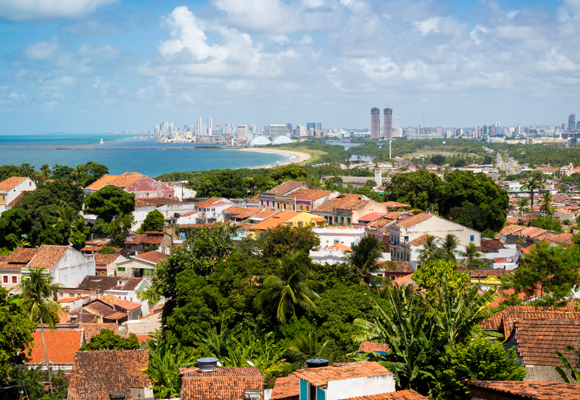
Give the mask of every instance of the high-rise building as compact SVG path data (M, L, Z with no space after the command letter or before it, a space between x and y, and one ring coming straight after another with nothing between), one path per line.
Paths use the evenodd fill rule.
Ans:
M437 127L436 128L436 132L439 136L440 135L443 133L442 129L443 128L439 126Z
M568 129L570 130L574 130L576 126L576 121L575 114L570 114L569 116L568 125Z
M319 122L320 123L316 123L315 129L318 130L322 130L322 126L320 125L323 125Z
M371 109L371 139L379 139L380 137L380 109L376 107L375 107Z
M286 135L286 125L284 124L270 124L269 127L269 137L274 138L281 135Z
M384 126L383 139L387 140L391 140L392 136L392 109L388 108L384 108Z
M208 135L211 136L212 136L212 134L213 122L212 117L208 117Z
M292 132L293 131L293 127L291 123L287 123L289 124L286 124L287 130L288 132Z
M578 121L576 125L576 129L579 130L580 130L580 121Z
M495 125L491 125L489 128L489 136L495 136L496 134L496 127Z
M197 122L197 134L198 136L202 136L203 134L203 127L202 118L200 117L198 117Z
M248 129L247 125L238 125L237 128L237 137L240 139L247 139Z

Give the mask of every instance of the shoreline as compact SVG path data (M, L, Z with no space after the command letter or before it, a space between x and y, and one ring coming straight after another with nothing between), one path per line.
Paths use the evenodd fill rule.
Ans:
M242 149L238 149L238 151L256 152L269 153L288 155L292 156L293 159L288 162L284 163L280 163L279 165L284 165L294 163L301 163L309 160L311 157L309 154L301 152L296 151L282 150L274 149L252 148L244 148ZM264 168L262 167L253 167L256 168Z

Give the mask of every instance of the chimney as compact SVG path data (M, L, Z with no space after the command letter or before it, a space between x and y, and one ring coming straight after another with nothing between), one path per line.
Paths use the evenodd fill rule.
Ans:
M125 400L125 392L119 391L110 391L109 394L109 399L112 400Z

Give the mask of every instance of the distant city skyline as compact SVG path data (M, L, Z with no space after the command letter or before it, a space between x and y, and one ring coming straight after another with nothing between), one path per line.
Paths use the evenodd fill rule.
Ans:
M299 0L220 0L165 2L143 2L135 0L60 0L52 2L5 0L0 3L0 103L1 134L29 134L53 132L99 132L121 130L149 129L160 121L172 121L177 125L197 126L197 117L212 118L211 126L251 123L262 125L319 122L322 127L369 128L368 109L376 105L398 111L401 125L406 126L466 127L501 121L504 126L569 125L568 115L579 115L577 95L580 85L580 5L577 0L539 2L530 0L506 1Z

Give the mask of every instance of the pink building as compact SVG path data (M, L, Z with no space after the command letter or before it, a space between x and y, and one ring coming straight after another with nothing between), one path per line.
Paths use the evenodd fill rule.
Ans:
M155 180L145 175L134 172L127 172L121 175L106 175L101 178L84 189L89 195L106 186L116 186L129 193L134 193L136 199L151 198L174 198L174 189L169 187L163 183Z

